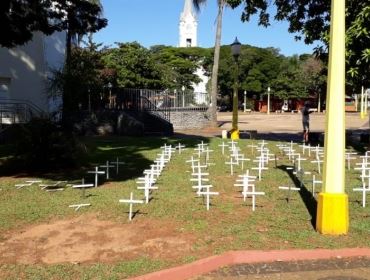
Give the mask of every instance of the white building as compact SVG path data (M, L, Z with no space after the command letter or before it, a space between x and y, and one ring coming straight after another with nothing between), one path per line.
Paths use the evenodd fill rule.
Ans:
M198 43L197 36L198 22L195 14L193 8L192 0L185 0L184 4L184 8L180 16L179 29L179 47L197 47ZM194 92L197 93L206 93L207 91L206 86L209 79L205 74L204 68L199 67L196 72L198 76L202 81L197 84L193 84ZM196 102L200 104L204 103L204 95L199 94L195 96Z
M47 81L51 74L51 69L61 69L63 65L65 56L65 32L55 33L50 36L46 36L38 32L34 34L33 40L22 46L9 49L0 47L0 104L13 103L19 103L35 105L45 112L50 112L55 103L47 97Z
M197 46L197 27L198 25L195 13L194 14L192 0L185 0L184 7L184 9L180 16L179 29L179 47L193 47Z

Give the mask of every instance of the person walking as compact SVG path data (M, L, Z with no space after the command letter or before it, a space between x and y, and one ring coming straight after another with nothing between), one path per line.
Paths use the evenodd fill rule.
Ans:
M310 103L309 101L305 101L304 105L301 110L302 115L303 133L303 141L306 145L308 143L309 139L309 126L310 120L309 113L310 115L313 111L310 110Z

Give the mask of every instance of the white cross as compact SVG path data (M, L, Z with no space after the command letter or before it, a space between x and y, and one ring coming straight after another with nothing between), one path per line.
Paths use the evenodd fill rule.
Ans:
M191 178L190 181L194 181L198 183L197 184L196 186L192 186L192 188L197 188L198 190L198 192L205 186L201 184L203 183L201 182L208 182L209 180L208 178L204 178L201 176L206 176L210 174L208 173L202 173L200 169L199 168L197 173L192 173L193 176L196 176L196 178ZM198 195L199 197L199 194Z
M50 188L54 188L63 185L61 184L65 184L68 182L66 181L58 181L53 184L39 184L39 188L40 186L42 190ZM54 189L57 190L64 190L60 188L58 189Z
M137 187L137 189L145 190L144 191L144 195L146 200L146 204L148 204L149 203L150 193L151 190L156 190L159 188L157 187L156 187L150 184L145 184L144 187Z
M288 203L290 199L290 192L293 191L299 191L302 189L294 187L293 187L289 185L288 187L286 186L279 186L279 189L284 190L288 190L288 194L287 201Z
M233 174L233 165L237 165L239 164L235 161L233 161L233 157L230 157L230 162L225 162L225 164L230 165L230 172L232 176Z
M244 170L244 161L250 161L250 159L246 158L245 157L243 154L238 154L234 156L235 159L237 163L238 166L240 161L241 163L241 169Z
M217 146L222 147L222 153L224 156L224 151L225 147L228 147L228 145L223 142L221 142L223 143Z
M177 149L179 154L183 153L182 152L182 150L186 150L182 148L185 148L187 146L180 144L182 143L178 143L178 144L175 148Z
M356 159L356 157L352 157L353 155L357 155L357 153L353 152L346 152L345 154L345 158L347 161L347 166L348 170L350 170L351 162L352 159Z
M112 164L116 166L116 174L120 173L119 172L119 165L123 165L126 163L124 162L120 162L118 157L117 156L116 161L113 161L109 163Z
M85 189L87 188L94 187L94 184L83 184L85 183L82 184L72 185L72 188L81 189L82 191L82 197L85 198Z
M22 188L26 186L32 186L33 184L40 183L43 181L41 180L26 180L28 181L24 181L26 182L22 184L17 184L14 186L18 189Z
M269 144L264 140L261 141L263 142L258 142L258 143L261 147L262 149L265 145Z
M243 190L243 196L246 197L249 195L253 196L252 197L252 211L255 211L256 200L256 196L259 195L265 195L265 192L256 192L255 189L254 184L252 187L252 191L246 191L244 192Z
M321 163L323 163L323 160L320 160L320 159L317 155L316 160L310 162L313 163L317 163L317 170L320 175L321 173Z
M106 172L106 179L109 179L109 169L115 167L114 165L110 165L108 160L107 162L106 160L106 164L104 165L100 165L101 168L105 168L106 169L105 174Z
M305 151L308 149L309 152L311 148L310 144L306 145L307 144L303 143L304 144L299 146L303 149L302 150L303 155L305 155Z
M99 186L98 185L98 175L100 175L101 173L101 175L105 174L105 171L99 171L97 165L95 168L95 171L88 171L87 173L91 174L95 174L95 187Z
M258 148L258 146L256 145L251 144L246 146L252 149L251 150L252 155L254 155L254 148Z
M365 207L366 205L366 194L369 193L370 193L370 186L366 187L366 185L364 182L362 185L362 188L354 188L353 191L361 191L362 193L362 207Z
M300 183L300 187L302 188L304 184L303 180L303 176L305 175L309 175L312 173L308 171L304 171L303 169L299 169L301 170L293 171L294 176L295 174L298 179Z
M315 188L317 184L321 184L322 186L322 180L316 180L315 174L314 176L313 174L312 185L312 194L315 198L316 195Z
M207 211L209 211L210 201L210 196L213 195L219 195L219 192L212 192L210 191L210 187L213 187L210 185L204 186L206 189L206 191L200 191L199 190L198 195L205 195L206 197L206 201Z
M195 164L193 163L199 162L199 159L194 159L192 155L191 158L192 159L185 161L191 163L192 171L194 174L195 170Z
M367 176L366 173L367 170L370 170L370 167L367 167L367 163L365 158L364 157L362 163L358 164L358 165L362 166L358 168L357 167L353 169L357 170L361 170L361 176L360 176L363 183L365 179L366 178L370 177L370 176Z
M307 160L305 158L301 158L301 157L300 153L296 153L292 155L296 156L298 157L294 157L296 158L293 160L298 162L298 166L297 170L300 171L301 169L301 161Z
M142 204L145 202L142 200L134 200L133 198L133 194L131 191L130 198L131 199L120 199L119 202L122 203L128 203L130 204L129 211L129 218L130 222L132 220L132 216L133 204Z
M89 203L85 204L81 204L69 205L70 208L75 208L75 211L77 211L82 207L91 206L91 204Z
M213 153L213 150L209 150L208 146L207 148L202 151L206 153L206 161L208 164L209 159L209 155L212 151Z
M258 167L253 167L250 169L254 170L258 170L258 176L260 182L261 180L262 169L263 170L268 170L268 168L266 167L264 167L262 156L259 160Z

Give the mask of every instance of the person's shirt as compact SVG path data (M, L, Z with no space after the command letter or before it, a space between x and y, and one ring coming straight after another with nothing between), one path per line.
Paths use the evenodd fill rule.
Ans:
M308 106L304 106L301 110L302 116L302 121L305 122L309 122L309 115L310 113L309 108Z

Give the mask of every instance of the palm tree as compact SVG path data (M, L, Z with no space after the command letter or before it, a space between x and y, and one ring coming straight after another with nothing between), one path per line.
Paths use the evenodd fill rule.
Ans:
M211 80L211 108L210 106L211 123L213 127L217 127L217 100L218 78L219 60L220 54L221 38L222 26L223 12L226 4L226 0L218 0L217 26L215 43L214 56ZM193 0L193 4L196 9L199 10L201 4L205 3L207 0Z

